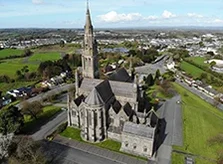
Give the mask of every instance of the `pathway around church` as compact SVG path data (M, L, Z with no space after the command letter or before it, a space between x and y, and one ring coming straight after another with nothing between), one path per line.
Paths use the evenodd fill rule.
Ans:
M112 161L119 164L147 164L148 162L149 161L145 161L137 159L133 157L115 152L105 149L92 145L85 143L80 142L73 140L71 140L61 136L57 136L54 140L53 142L70 147L74 149L76 149L84 152L87 153L100 157L105 159L105 161Z
M176 96L171 99L166 101L163 105L159 110L160 114L161 114L161 118L164 118L166 122L166 126L164 130L164 135L166 136L162 136L160 137L165 137L164 141L160 147L159 148L157 154L157 160L158 164L171 164L172 145L182 146L183 142L182 115L182 111L181 106L182 105L177 103L178 100L182 100L180 96Z

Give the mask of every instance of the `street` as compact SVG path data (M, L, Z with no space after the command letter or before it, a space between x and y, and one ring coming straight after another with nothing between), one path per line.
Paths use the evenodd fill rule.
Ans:
M159 140L157 154L156 158L158 163L159 164L171 164L172 146L173 145L182 146L183 142L183 131L182 116L181 105L176 103L179 100L181 100L180 96L176 96L171 99L164 102L160 109L159 108L157 112L159 112L162 121L161 124L160 135L158 139Z
M53 159L53 163L56 164L122 164L99 156L87 153L83 151L79 150L66 146L53 142L47 142L45 146L45 150L47 154L48 158Z
M57 87L51 90L44 93L38 94L38 95L27 100L26 101L28 102L41 101L48 98L49 97L53 95L56 95L63 92L68 91L73 88L74 88L74 84L68 84L61 86L57 86ZM17 106L20 110L22 107L22 102L16 105L16 108ZM63 97L62 99L64 100L65 98Z
M67 121L67 111L62 111L58 116L57 114L54 118L50 118L52 119L47 123L41 127L40 128L38 131L33 134L32 133L32 138L35 140L41 140L45 138L46 136L50 134L54 131L55 131L58 126L62 123Z

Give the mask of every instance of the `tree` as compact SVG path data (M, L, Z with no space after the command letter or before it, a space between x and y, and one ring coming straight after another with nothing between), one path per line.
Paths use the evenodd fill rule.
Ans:
M210 64L210 67L213 68L213 66L217 65L216 64L215 60L214 62L213 60Z
M207 73L201 73L200 78L201 79L207 79L208 76Z
M159 79L159 78L161 75L160 70L158 68L155 75L155 79Z
M60 42L60 46L62 49L65 45L65 43L62 39Z
M32 51L29 49L25 49L23 53L23 56L28 57L26 56L31 56L32 55Z
M41 103L37 101L35 101L31 103L30 103L26 101L25 100L22 104L22 113L28 115L32 116L31 117L36 119L37 120L38 113L39 114L43 112L43 111L42 107L43 109L43 107Z
M149 74L146 79L146 83L148 86L152 86L154 84L154 80L152 74Z
M46 164L47 162L47 160L43 152L40 142L36 141L33 141L31 138L22 136L23 137L17 137L15 138L10 146L9 151L9 163L12 164Z
M24 119L22 114L21 113L18 109L17 107L11 106L9 108L1 111L0 114L0 133L3 133L1 134L6 135L10 133L18 133L21 129L24 123Z

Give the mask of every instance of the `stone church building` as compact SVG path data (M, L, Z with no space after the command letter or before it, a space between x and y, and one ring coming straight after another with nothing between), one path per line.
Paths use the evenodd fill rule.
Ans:
M94 37L92 24L90 14L89 7L87 7L84 40L82 58L82 68L78 68L75 74L76 79L75 88L76 89L75 98L68 94L68 125L74 127L81 129L81 136L83 140L90 142L101 142L107 139L112 139L122 143L120 150L125 152L150 158L153 154L155 139L155 137L157 130L158 117L154 110L150 110L146 109L145 101L144 97L143 90L139 88L137 77L135 77L124 68L118 69L110 76L106 80L100 79L99 74L97 43Z

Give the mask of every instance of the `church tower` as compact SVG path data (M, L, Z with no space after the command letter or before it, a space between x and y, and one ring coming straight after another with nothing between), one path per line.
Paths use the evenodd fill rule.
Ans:
M83 77L95 79L93 78L99 78L98 63L98 58L97 53L98 55L97 47L97 43L94 37L93 32L93 27L92 25L90 13L88 1L87 4L86 21L85 27L84 42L83 46L82 63L83 73Z

